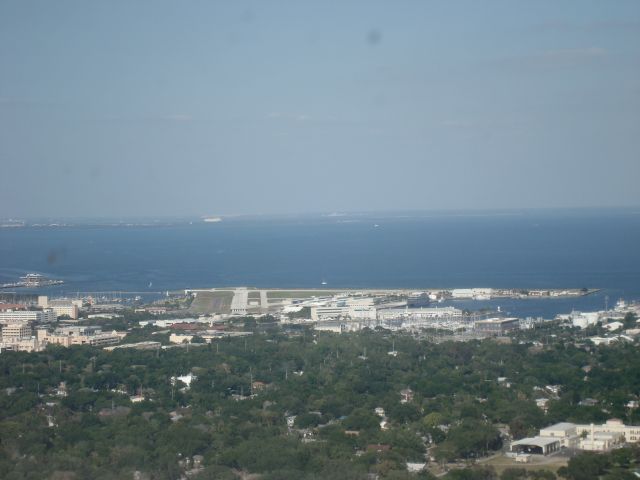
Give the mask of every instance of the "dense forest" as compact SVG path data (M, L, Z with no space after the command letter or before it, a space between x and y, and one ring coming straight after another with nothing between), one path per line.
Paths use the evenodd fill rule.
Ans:
M148 351L121 349L109 352L94 347L52 348L40 353L3 352L0 357L0 479L117 479L123 478L150 479L234 479L254 473L265 479L296 478L366 478L370 473L385 478L431 478L431 472L408 473L407 464L426 463L440 468L474 462L502 449L503 441L536 433L539 428L558 421L599 422L616 416L629 424L640 424L640 410L627 407L640 393L640 357L635 346L623 344L611 348L576 345L567 334L550 336L540 343L530 334L515 342L482 341L433 343L382 330L339 335L302 330L294 332L269 331L213 343ZM556 478L551 472L510 469L497 476L489 467L451 471L446 478ZM624 449L630 453L624 459L596 456L604 476L614 467L626 471L635 465L637 451ZM582 455L558 473L577 480ZM549 398L547 413L536 406L535 398ZM132 338L151 338L149 328L132 333ZM192 373L190 386L175 378ZM557 395L545 391L547 385L561 386ZM588 407L579 403L590 398Z

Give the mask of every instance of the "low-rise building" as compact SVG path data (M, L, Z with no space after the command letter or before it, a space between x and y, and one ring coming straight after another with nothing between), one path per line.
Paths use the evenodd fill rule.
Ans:
M112 351L116 349L123 349L130 348L140 350L157 350L161 348L161 342L151 341L144 341L140 342L127 344L123 344L105 347L104 350L107 351Z
M99 327L89 326L64 327L59 328L52 332L45 329L38 330L38 341L43 344L56 344L68 347L74 345L104 346L117 344L121 340L121 335L116 332L104 333Z
M492 288L464 288L460 289L455 289L451 290L451 297L457 299L471 298L480 300L489 299L494 293Z
M27 323L31 322L36 323L50 323L56 321L56 314L52 309L34 310L10 310L0 311L0 324L19 323Z
M627 426L621 421L617 419L610 419L605 424L599 425L592 424L588 425L580 425L567 422L563 422L541 429L538 436L513 442L511 446L511 452L518 454L522 453L547 455L555 452L562 448L572 448L591 451L606 451L616 447L626 442L631 443L638 443L640 439L640 426Z
M638 443L640 440L640 426L628 426L618 419L610 419L604 424L594 426L594 432L611 433L619 433L623 435L626 442L633 443ZM592 430L592 425L580 424L576 424L576 430L579 435L583 435L590 434Z
M371 304L344 302L339 302L326 305L311 306L311 319L314 321L341 318L364 319L375 320L377 311L376 307Z
M408 318L416 320L436 320L440 319L459 320L463 320L463 311L454 307L447 307L396 308L378 309L378 320L388 320L400 318Z
M516 441L511 444L511 452L517 454L525 454L548 455L556 452L561 449L561 443L558 438L537 436L530 438L526 438Z
M476 321L474 325L474 329L476 332L488 335L502 335L519 329L520 325L520 322L518 318L491 318L489 319Z
M169 338L169 341L172 343L182 344L183 343L191 343L195 335L184 334L180 333L172 333Z
M578 447L578 438L575 424L567 422L561 422L540 430L539 436L558 439L562 447L573 448Z
M32 334L32 328L29 324L21 323L11 323L2 327L2 341L5 342L13 339L30 338Z
M600 319L600 312L583 312L573 311L568 317L571 321L573 326L583 329L587 328L589 326L594 325L598 323Z
M341 333L358 331L362 329L367 326L366 322L354 320L348 321L344 320L325 320L323 321L319 321L314 325L314 330L319 331L331 332L336 333Z
M619 342L619 338L614 336L610 337L593 336L588 338L593 344L597 346L602 345L609 345L613 343Z
M5 303L0 303L0 311L12 311L27 310L28 308L29 307L25 304Z
M37 352L42 350L43 348L42 344L39 343L36 337L27 337L25 338L15 338L0 342L0 352L7 351Z

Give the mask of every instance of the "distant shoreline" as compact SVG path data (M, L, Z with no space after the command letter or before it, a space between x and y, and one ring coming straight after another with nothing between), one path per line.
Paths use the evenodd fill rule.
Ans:
M314 296L313 294L335 295L340 293L353 294L386 295L392 294L401 295L410 295L417 292L439 293L452 292L459 290L474 290L472 289L394 288L328 288L330 287L297 289L275 288L260 288L240 286L234 287L199 288L189 288L184 290L185 293L210 292L232 292L245 289L249 292L271 292L293 298L297 295L304 296ZM443 298L448 301L463 300L475 300L479 301L508 298L514 299L577 298L594 294L603 290L600 288L586 289L527 289L516 288L512 289L496 289L485 298L480 298L472 294L468 296L447 296ZM182 291L170 291L173 295L182 293Z

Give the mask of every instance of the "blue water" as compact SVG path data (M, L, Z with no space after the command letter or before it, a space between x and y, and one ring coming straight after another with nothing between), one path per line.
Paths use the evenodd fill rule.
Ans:
M28 272L40 272L50 277L63 279L65 284L48 292L60 293L110 291L161 291L187 288L243 285L278 288L318 288L324 280L329 288L453 288L476 287L515 288L603 288L601 293L578 299L473 302L471 306L501 305L503 309L521 315L550 315L574 309L603 308L605 295L613 302L619 298L640 300L640 214L627 210L594 211L516 212L511 214L477 215L412 214L408 215L366 215L261 219L229 219L213 224L182 222L174 225L153 227L88 227L0 229L0 282L9 282Z

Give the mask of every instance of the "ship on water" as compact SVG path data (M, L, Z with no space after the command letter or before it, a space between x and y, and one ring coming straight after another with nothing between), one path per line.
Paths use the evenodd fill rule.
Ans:
M21 277L18 282L7 283L0 285L0 288L35 288L48 286L59 285L64 283L62 280L50 279L40 274L36 273L30 273L26 275Z

